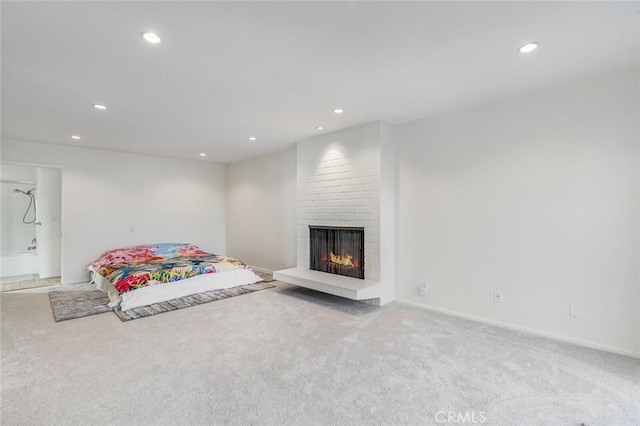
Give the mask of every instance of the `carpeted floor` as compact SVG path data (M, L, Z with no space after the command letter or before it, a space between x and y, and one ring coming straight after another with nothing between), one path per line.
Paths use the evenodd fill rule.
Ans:
M1 294L1 425L174 425L437 425L453 413L457 424L485 421L491 425L638 425L640 417L640 360L634 359L536 337L394 303L380 308L278 283L276 288L123 323L114 315L96 315L73 321L54 323L47 294Z

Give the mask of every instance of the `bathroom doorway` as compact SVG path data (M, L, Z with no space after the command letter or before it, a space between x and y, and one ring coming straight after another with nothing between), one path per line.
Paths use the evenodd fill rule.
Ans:
M0 220L1 224L0 251L0 291L9 291L60 284L61 264L61 168L41 167L3 163L0 167Z

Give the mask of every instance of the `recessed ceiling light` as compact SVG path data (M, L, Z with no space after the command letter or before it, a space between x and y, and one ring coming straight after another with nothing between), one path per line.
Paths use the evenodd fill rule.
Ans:
M539 42L529 42L519 47L518 50L521 53L529 53L533 51L538 48L539 44Z
M339 114L343 113L344 111L344 110L340 108L337 108L333 110L334 113Z
M144 39L150 43L155 44L160 43L161 41L160 37L154 33L145 31L141 33L141 35Z
M80 140L81 138L80 136L76 135L72 135L71 138L73 139Z
M97 109L104 110L108 109L107 108L105 105L99 104L93 104L93 107Z
M205 157L206 155L206 153L201 153L199 154L201 157Z
M319 130L323 130L324 128L324 126L316 126L316 129Z
M247 138L251 141L256 141L257 139L256 137L252 136L251 136Z

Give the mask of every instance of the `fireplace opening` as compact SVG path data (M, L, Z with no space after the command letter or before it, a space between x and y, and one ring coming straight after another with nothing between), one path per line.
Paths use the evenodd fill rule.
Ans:
M310 232L310 269L325 272L356 278L364 279L364 228L358 227L343 227L309 226Z

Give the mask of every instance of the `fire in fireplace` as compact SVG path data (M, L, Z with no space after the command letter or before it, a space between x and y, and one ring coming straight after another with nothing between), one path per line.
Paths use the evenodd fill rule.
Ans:
M364 279L364 228L358 227L339 227L317 226L309 226L310 232L310 269L357 278Z

